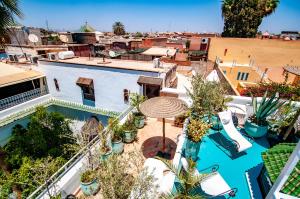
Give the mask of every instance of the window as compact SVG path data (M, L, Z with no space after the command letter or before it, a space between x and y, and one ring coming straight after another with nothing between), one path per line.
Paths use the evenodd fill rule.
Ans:
M248 77L249 77L249 73L239 72L238 71L237 80L247 81Z
M238 72L237 79L238 81L240 78L241 72Z
M247 81L248 79L249 73L246 73L245 79L243 80Z
M81 87L82 89L84 99L88 100L95 101L95 98L93 85L88 85L90 86L83 86Z
M128 89L124 89L123 91L124 103L126 103L126 105L129 101L129 93Z
M54 82L56 90L59 91L60 91L59 85L57 80L58 79L54 78Z
M94 90L93 80L88 78L83 78L81 77L77 80L76 84L81 87L83 96L84 99L88 100L95 101L95 97Z
M241 76L241 78L239 79L244 80L245 73L242 73Z

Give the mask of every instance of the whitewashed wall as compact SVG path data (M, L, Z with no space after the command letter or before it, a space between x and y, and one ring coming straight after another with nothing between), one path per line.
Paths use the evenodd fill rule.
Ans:
M76 64L59 63L57 62L40 61L37 69L44 73L46 75L49 91L52 96L59 99L81 103L83 103L81 88L76 83L79 77L88 78L93 79L95 92L95 106L101 108L113 111L117 111L121 112L127 108L129 104L125 104L123 98L123 89L127 89L131 92L141 92L140 87L137 83L139 76L142 75L158 77L160 73L153 72L129 70L109 68L107 67L100 67ZM55 89L54 78L56 78L60 88L60 92Z

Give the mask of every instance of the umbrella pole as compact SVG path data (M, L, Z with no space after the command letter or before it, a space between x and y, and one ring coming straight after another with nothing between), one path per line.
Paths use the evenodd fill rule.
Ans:
M163 120L163 145L162 152L165 152L165 118L161 119Z

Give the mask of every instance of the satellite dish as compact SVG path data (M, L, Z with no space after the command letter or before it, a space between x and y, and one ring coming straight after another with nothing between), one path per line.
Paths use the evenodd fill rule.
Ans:
M112 57L116 57L116 53L113 51L109 51L109 56Z
M30 40L33 44L34 43L38 42L39 39L37 38L39 37L34 34L29 34L28 36L29 42Z
M59 38L62 42L67 43L68 43L69 40L67 36L65 35L59 35Z

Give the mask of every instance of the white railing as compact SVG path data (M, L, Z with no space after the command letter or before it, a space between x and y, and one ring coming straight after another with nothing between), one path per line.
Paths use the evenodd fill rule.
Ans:
M32 90L22 93L9 97L5 98L0 100L0 111L14 106L25 102L41 96L47 94L48 94L48 92L47 88L39 88Z
M49 197L47 192L47 188L53 194L55 191L55 194L65 191L61 189L64 187L59 187L60 190L56 190L57 186L56 185L60 179L70 171L70 169L74 167L84 158L88 151L91 151L98 143L99 145L99 137L98 135L92 140L76 154L55 173L47 180L47 182L42 185L35 190L28 198L28 199L39 198L47 198ZM122 120L132 111L133 107L129 107L117 117L120 121ZM106 132L106 128L105 127L104 132ZM77 170L78 173L81 170ZM78 174L77 172L76 174L72 174L74 175Z

